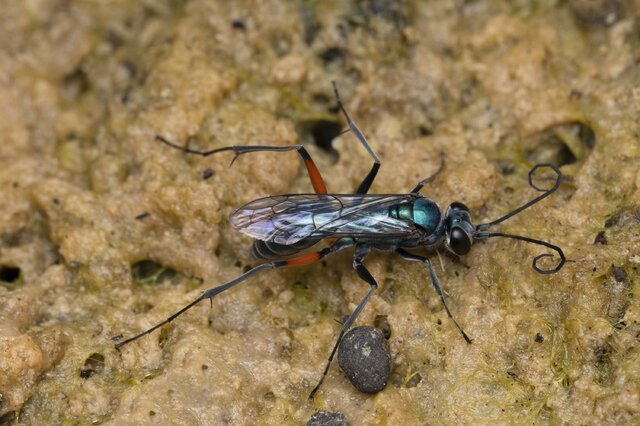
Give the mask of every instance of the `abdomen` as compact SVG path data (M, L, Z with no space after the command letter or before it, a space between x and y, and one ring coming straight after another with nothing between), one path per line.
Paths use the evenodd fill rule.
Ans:
M277 260L293 256L306 249L316 244L319 240L303 240L290 245L285 245L267 241L258 240L254 240L251 251L252 256L257 260L263 260L268 261L273 260Z

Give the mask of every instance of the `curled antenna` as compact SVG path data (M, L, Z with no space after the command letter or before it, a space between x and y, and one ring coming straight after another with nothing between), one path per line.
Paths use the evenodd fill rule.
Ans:
M560 262L553 268L549 269L543 269L538 266L538 261L542 258L555 256L547 253L539 255L534 258L532 264L533 269L542 274L550 274L558 272L566 262L566 258L561 248L548 242L523 236L496 232L484 232L488 229L493 226L501 223L537 203L553 193L559 188L562 178L562 174L558 168L554 165L549 163L542 163L534 166L530 171L528 175L528 181L530 186L537 191L544 193L542 194L500 218L491 222L477 225L474 239L482 239L496 237L503 237L527 242L544 246L553 250L557 253L560 258ZM556 175L556 180L553 186L548 189L540 188L532 181L537 169L547 167L553 170Z
M496 225L512 217L535 204L555 192L559 188L562 178L562 174L558 168L554 165L549 163L542 163L534 166L530 171L528 175L528 182L531 187L536 190L544 193L521 206L511 212L500 218L491 222L477 225L476 230L479 231L483 231L494 225ZM533 178L537 169L542 167L550 167L556 174L556 180L553 186L549 189L544 189L535 185Z
M548 242L523 236L503 233L493 233L479 232L474 235L474 238L479 239L497 237L503 237L527 242L544 246L553 250L556 251L560 258L560 262L553 268L549 269L542 269L537 264L540 259L546 257L552 257L555 255L547 253L536 256L533 260L532 265L533 269L542 274L550 274L558 272L566 262L566 258L561 248Z

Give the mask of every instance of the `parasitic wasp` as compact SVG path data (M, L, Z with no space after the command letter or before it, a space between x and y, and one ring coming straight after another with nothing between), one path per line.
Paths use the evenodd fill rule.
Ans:
M302 145L284 146L229 146L207 151L200 151L177 145L158 135L157 140L171 147L187 153L205 157L221 152L234 151L234 160L247 153L265 151L277 152L296 151L304 162L315 193L276 195L254 200L234 211L230 217L231 224L239 231L253 238L252 254L255 259L264 262L222 285L207 290L197 298L163 321L145 331L114 345L118 349L150 333L173 320L203 300L212 298L263 271L285 267L311 264L329 255L350 247L354 248L353 267L360 278L369 284L370 288L343 324L320 379L308 398L313 398L323 382L342 338L352 325L378 287L376 281L364 264L365 259L373 249L394 252L406 260L424 263L428 269L430 278L448 316L468 344L472 341L455 319L449 309L437 275L429 257L412 253L407 249L424 248L430 251L443 247L456 256L467 255L475 241L496 237L502 237L540 245L555 251L560 260L553 268L545 269L538 265L540 259L555 256L549 253L537 255L532 262L533 269L542 274L557 273L567 260L561 248L548 242L523 236L488 230L546 198L560 187L562 175L558 167L547 163L535 165L528 174L529 185L541 194L497 220L476 225L472 223L469 209L462 203L454 202L443 212L436 202L419 194L423 186L433 181L444 166L443 154L439 169L432 175L421 181L406 194L367 194L382 164L362 132L346 111L334 81L333 88L337 103L351 131L373 159L373 166L353 194L330 194L319 171L310 155ZM556 175L555 183L548 189L539 188L533 181L536 171L541 168L550 168ZM328 240L331 245L316 251L306 251L323 240Z

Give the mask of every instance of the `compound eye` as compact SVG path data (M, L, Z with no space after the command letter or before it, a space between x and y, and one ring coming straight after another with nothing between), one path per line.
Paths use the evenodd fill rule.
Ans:
M462 210L468 212L469 212L469 208L464 204L460 202L453 202L450 206L451 209L458 210Z
M460 256L466 255L470 251L471 245L471 239L462 229L458 227L454 227L450 234L450 238L449 245L452 250L456 254Z

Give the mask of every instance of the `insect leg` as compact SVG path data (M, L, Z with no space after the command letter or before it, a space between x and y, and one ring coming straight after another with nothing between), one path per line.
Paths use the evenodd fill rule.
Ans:
M150 328L143 332L138 334L115 345L115 348L118 350L122 347L146 335L151 333L162 326L169 323L201 301L207 298L211 298L225 290L230 288L256 274L263 271L280 267L287 266L286 262L278 261L260 265L226 283L208 290L193 301L163 321Z
M325 194L328 192L324 181L315 163L306 149L302 145L280 146L264 146L260 145L242 146L233 146L223 147L207 151L202 151L180 146L159 135L155 135L157 140L173 148L187 153L206 157L210 155L225 151L233 151L236 155L232 161L232 163L241 155L253 152L262 152L266 151L273 152L282 152L296 150L304 162L306 168L310 178L313 188L317 194Z
M432 283L442 302L446 312L467 343L471 343L471 340L452 315L448 307L438 278L431 262L428 257L424 256L415 255L406 251L403 249L397 249L396 253L406 260L423 262L427 265Z
M376 176L381 164L379 159L369 144L365 136L356 124L352 121L343 104L339 95L336 83L332 81L335 96L337 100L338 106L344 115L350 130L361 143L373 159L374 163L370 171L360 184L355 194L366 194L370 188Z
M443 170L445 162L445 156L443 152L440 153L441 162L439 167L437 171L428 177L419 182L410 192L411 194L417 193L421 190L423 186L429 183L433 182L439 173Z
M144 331L115 345L116 350L144 336L169 323L201 301L208 298L211 299L220 293L246 280L252 276L267 270L290 266L299 266L313 263L328 255L352 245L352 240L348 239L339 239L334 244L319 251L308 253L292 259L275 261L263 264L255 267L243 274L221 285L207 290L193 301L163 321Z
M376 280L374 278L363 264L364 260L370 251L370 246L363 244L357 244L355 250L353 262L353 267L360 278L367 282L370 286L369 290L361 300L353 312L342 325L338 338L329 357L321 378L318 383L309 395L309 400L313 399L325 379L333 359L336 353L340 343L344 335L354 322L378 287Z

